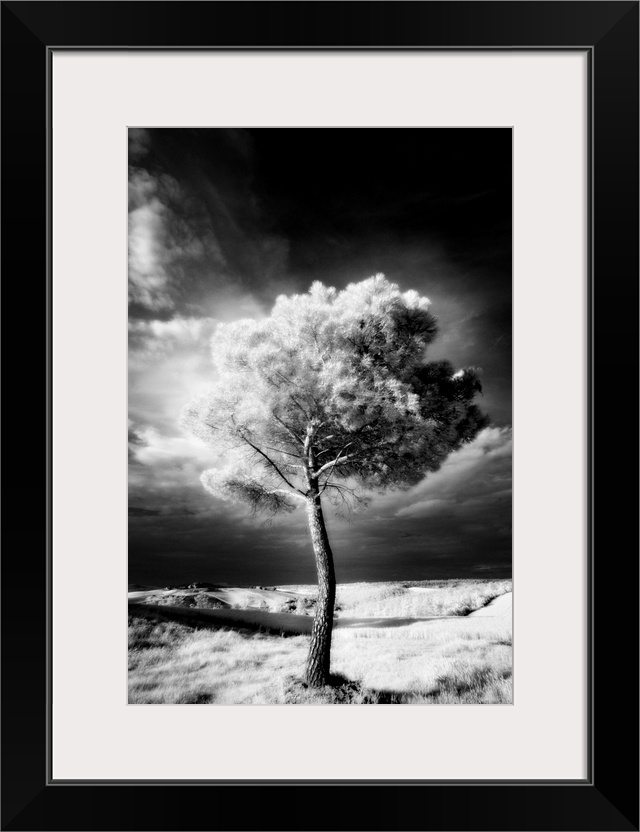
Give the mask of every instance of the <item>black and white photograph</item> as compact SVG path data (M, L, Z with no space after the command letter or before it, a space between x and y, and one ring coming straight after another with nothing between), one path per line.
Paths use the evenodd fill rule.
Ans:
M488 128L228 128L139 126L128 128L128 616L128 704L330 704L513 704L512 565L512 129Z
M3 88L4 200L6 291L35 287L38 322L15 362L23 403L25 366L43 366L42 404L4 410L17 421L9 448L20 452L6 496L43 512L10 511L3 574L4 670L2 829L211 829L266 829L593 830L638 832L638 765L619 753L620 737L637 737L637 673L616 679L620 633L637 672L638 558L612 559L611 530L637 548L637 491L627 485L629 450L611 451L622 417L637 422L637 399L617 407L616 396L638 372L638 0L475 3L91 3L59 4L2 0L2 46L11 81ZM390 704L419 707L343 712L329 706ZM25 616L24 589L37 600Z

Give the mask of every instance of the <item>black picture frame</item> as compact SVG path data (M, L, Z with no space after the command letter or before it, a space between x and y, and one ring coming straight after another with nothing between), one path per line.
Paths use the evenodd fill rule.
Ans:
M3 212L3 263L5 306L13 316L27 311L32 331L8 329L12 347L4 364L13 386L5 418L7 481L3 563L2 830L340 829L345 830L638 830L638 588L637 477L638 442L638 2L464 2L249 2L2 2ZM220 784L173 782L59 782L49 779L49 621L50 527L44 511L51 498L50 399L50 218L49 209L50 61L53 49L178 48L412 49L580 49L588 51L590 66L590 239L589 470L590 717L588 778L584 781L448 781L424 782L300 781Z

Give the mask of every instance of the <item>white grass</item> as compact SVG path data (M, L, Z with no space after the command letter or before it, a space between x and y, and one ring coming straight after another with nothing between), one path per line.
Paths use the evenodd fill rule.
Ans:
M344 605L333 636L331 672L355 683L364 693L349 700L354 703L503 703L512 701L511 662L511 620L507 593L511 588L511 581L458 581L341 585L338 591L338 604ZM309 617L256 610L199 610L141 607L130 622L129 702L193 704L218 703L251 704L317 703L339 701L324 692L292 690L291 681L302 676L308 647L308 635L283 637L242 629L243 625L261 626L265 622L295 631L296 626L308 629L312 623ZM197 617L200 627L156 620L162 612ZM287 595L311 598L316 587L285 587ZM459 615L475 602L483 615ZM230 616L234 618L234 629L220 628ZM268 589L273 605L279 608L278 594ZM485 606L491 598L504 595L495 605ZM441 609L446 617L433 617ZM254 590L245 597L256 598Z
M417 618L423 617L464 615L483 606L495 597L511 591L512 581L453 580L449 581L419 581L340 584L337 591L338 616L394 617ZM295 592L314 598L317 587L308 585L278 586L280 591Z
M447 692L452 688L465 686L457 680L468 680L475 673L489 671L494 674L491 679L508 679L511 675L511 647L507 634L494 632L481 633L470 630L453 633L444 628L434 628L410 639L400 641L389 638L362 638L355 641L342 632L336 632L333 648L333 671L350 679L358 679L364 687L379 691L409 693L417 701L439 693L444 686ZM483 701L481 695L472 701Z
M227 630L195 630L184 625L151 622L135 618L130 624L130 636L129 693L129 703L203 704L207 703L262 704L284 701L285 674L299 675L303 671L308 641L305 636L280 638L252 632Z

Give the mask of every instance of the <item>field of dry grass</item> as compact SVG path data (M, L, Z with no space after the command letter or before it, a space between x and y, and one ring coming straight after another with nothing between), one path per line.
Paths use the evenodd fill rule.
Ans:
M338 586L337 596L338 616L418 618L427 617L463 616L485 605L494 598L511 591L512 584L510 580L491 581L451 580L447 581L416 581L344 584ZM290 586L277 588L315 598L316 586Z
M508 604L485 607L493 599L511 592L511 581L443 581L340 585L338 591L338 618L332 646L332 671L344 683L334 689L311 691L297 681L302 678L308 645L308 635L277 635L262 631L253 620L252 629L242 626L241 613L232 629L212 617L189 620L189 607L181 607L182 622L159 618L168 611L151 603L132 608L129 630L129 703L202 704L312 704L335 703L364 704L491 704L512 702L512 661L511 618ZM314 588L297 586L259 589L247 609L262 609L261 621L270 619L260 592L268 593L272 607L282 610L281 593L293 598L291 623L301 620L301 611L312 609ZM467 614L483 607L483 615ZM280 614L277 621L288 620Z

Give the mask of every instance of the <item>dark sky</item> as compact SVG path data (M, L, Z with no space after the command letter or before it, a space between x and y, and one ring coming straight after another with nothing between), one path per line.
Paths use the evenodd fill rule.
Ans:
M315 570L303 509L267 525L238 507L213 498L200 486L200 472L216 465L216 456L177 427L181 407L214 380L208 341L217 322L268 315L277 295L306 292L314 279L339 288L381 272L404 291L414 289L429 298L441 332L427 354L429 359L448 358L455 366L480 368L484 395L477 402L491 417L491 426L413 489L375 497L367 511L349 518L327 517L339 581L423 579L447 577L505 577L511 575L511 131L507 129L365 129L130 129L129 172L129 582L160 585L203 580L245 584L315 582Z

